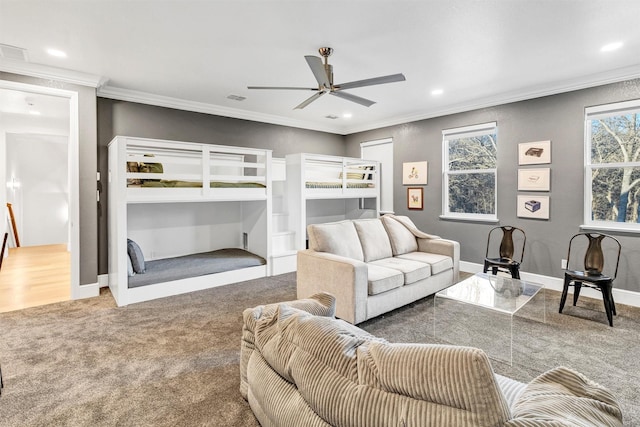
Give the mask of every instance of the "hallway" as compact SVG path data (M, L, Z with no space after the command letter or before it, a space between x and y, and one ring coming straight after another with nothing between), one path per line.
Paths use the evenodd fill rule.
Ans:
M57 244L53 245L29 246L9 249L9 256L3 260L0 272L0 312L4 312L53 303L70 300L70 255L65 244Z

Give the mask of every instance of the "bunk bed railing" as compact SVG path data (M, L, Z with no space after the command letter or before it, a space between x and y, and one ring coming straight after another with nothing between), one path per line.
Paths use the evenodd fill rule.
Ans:
M172 200L213 199L263 199L269 197L266 189L269 184L270 167L268 163L271 156L270 150L262 149L167 141L149 140L134 138L123 138L120 142L126 164L127 200L152 201L167 198Z

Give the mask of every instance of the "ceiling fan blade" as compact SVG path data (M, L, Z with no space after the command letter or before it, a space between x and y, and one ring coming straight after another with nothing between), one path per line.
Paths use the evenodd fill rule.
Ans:
M367 86L383 84L402 81L406 80L404 75L402 73L390 75L367 79L356 81L349 82L337 85L334 87L341 89L349 89Z
M261 89L282 90L299 90L314 91L318 91L318 88L295 87L286 87L264 86L249 86L246 88L251 89Z
M317 99L326 93L324 90L313 95L294 108L295 109L302 109L304 108Z
M340 98L348 100L359 104L368 107L376 103L375 102L352 94L340 91L334 91L329 93Z
M307 55L305 58L319 85L326 88L330 88L331 84L323 63L321 58L314 56Z

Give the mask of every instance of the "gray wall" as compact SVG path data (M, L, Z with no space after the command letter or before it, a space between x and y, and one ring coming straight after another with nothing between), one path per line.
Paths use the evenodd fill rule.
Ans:
M79 195L79 214L80 262L80 285L97 283L98 260L97 241L96 186L97 143L96 134L97 123L96 108L96 89L56 81L36 78L8 73L0 72L0 79L10 81L49 87L77 92L79 107L79 180L80 184Z
M102 175L101 196L102 202L99 207L99 273L103 274L107 273L107 189L106 180L108 168L107 144L117 135L228 145L272 149L274 157L283 157L287 154L303 152L345 156L344 136L326 133L211 115L171 109L102 98L98 98L98 168Z
M523 228L527 234L527 251L522 271L562 278L561 259L565 258L569 240L572 235L581 231L579 227L583 222L583 201L584 111L585 107L640 98L640 79L624 82L452 115L419 121L347 136L347 156L360 156L360 142L390 137L394 139L394 208L397 214L409 215L422 230L459 241L461 245L461 260L481 264L485 254L487 234L494 224L444 220L440 219L442 190L442 130L493 121L498 123L498 216L501 225L513 225ZM519 143L551 139L552 156L551 163L550 219L542 221L516 217L517 174L517 147ZM636 262L640 254L640 235L611 233L618 237L623 246L619 275L615 287L640 292L640 263ZM406 210L406 188L401 183L402 162L429 161L428 184L424 188L424 210L419 212Z

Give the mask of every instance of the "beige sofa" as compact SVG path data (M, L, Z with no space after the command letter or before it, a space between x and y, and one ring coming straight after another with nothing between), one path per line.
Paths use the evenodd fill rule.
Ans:
M610 392L570 369L561 367L547 372L526 384L495 374L485 353L476 348L421 344L394 344L375 337L353 325L333 317L335 300L330 294L319 294L308 299L257 307L245 310L241 347L240 390L262 426L283 426L298 427L331 426L494 427L595 427L622 426L622 414L618 403Z
M459 272L459 243L428 234L417 229L413 222L406 216L386 215L380 218L344 221L311 225L307 226L309 241L309 249L297 252L297 298L304 298L319 292L329 292L337 297L336 316L353 324L362 322L432 294L455 283Z

